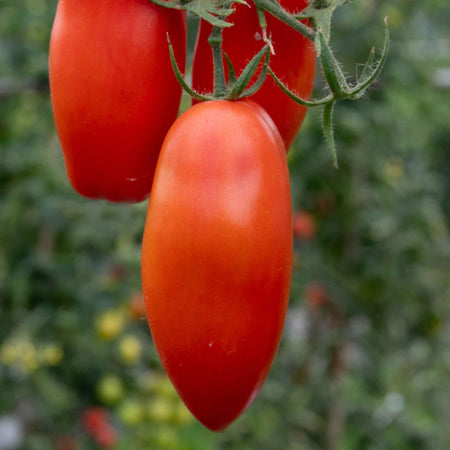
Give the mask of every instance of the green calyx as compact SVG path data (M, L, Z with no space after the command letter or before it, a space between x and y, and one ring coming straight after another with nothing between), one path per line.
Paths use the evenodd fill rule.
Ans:
M173 47L168 36L170 56L173 69L176 77L184 90L193 98L200 101L217 100L235 100L248 97L256 93L263 84L266 78L269 69L270 51L269 45L265 45L250 61L237 79L232 63L226 54L224 55L227 63L229 76L228 84L225 80L221 47L219 52L214 49L214 45L217 45L217 41L210 42L213 48L215 70L214 77L214 92L207 94L201 94L190 87L185 81L176 61ZM262 67L257 79L254 83L249 86L251 80L255 74L262 61ZM216 55L220 55L220 63L216 61L219 57Z

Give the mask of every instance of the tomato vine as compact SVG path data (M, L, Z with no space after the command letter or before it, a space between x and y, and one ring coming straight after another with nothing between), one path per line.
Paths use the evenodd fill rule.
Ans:
M151 0L164 7L187 10L214 26L209 40L214 56L214 92L210 94L199 93L187 85L178 68L171 48L172 62L176 75L186 92L196 100L226 99L230 100L249 96L255 93L264 83L266 75L269 74L282 91L297 103L306 107L323 107L323 133L332 156L335 167L337 167L336 147L333 134L333 113L335 103L340 100L356 100L362 97L380 74L386 60L389 48L389 30L386 17L385 24L384 42L380 56L376 60L374 46L371 50L360 76L356 75L356 82L352 84L347 81L342 66L333 53L330 41L330 34L332 18L336 9L347 4L350 0L315 0L310 2L308 6L299 12L291 13L284 8L275 0L251 0L256 9L261 30L262 39L265 45L251 60L236 81L232 62L225 53L230 77L228 87L225 80L221 47L222 41L222 29L233 26L234 3L251 6L243 0L236 1L224 0L217 1L207 0ZM309 100L300 96L288 87L270 66L269 53L275 53L267 28L266 13L275 17L314 43L316 54L325 76L327 94L323 98ZM248 87L263 58L263 65L257 81Z

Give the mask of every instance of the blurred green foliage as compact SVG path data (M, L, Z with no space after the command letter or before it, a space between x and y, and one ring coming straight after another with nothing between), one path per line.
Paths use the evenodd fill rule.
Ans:
M392 35L391 52L385 70L368 100L338 104L335 130L341 168L335 172L321 135L319 111L310 111L289 157L294 210L306 211L317 229L311 238L296 240L291 302L284 338L268 380L252 407L224 433L215 435L202 427L186 411L162 371L140 306L140 248L146 205L114 205L77 197L68 184L51 114L47 74L48 43L56 0L0 0L0 425L6 415L21 424L24 436L20 449L99 448L82 424L82 414L99 405L108 411L110 423L118 433L117 449L299 449L444 450L450 448L450 232L450 91L436 83L436 70L450 67L449 1L445 0L361 0L338 11L333 35L336 53L349 70L364 59L372 44L382 45L383 17L389 15Z

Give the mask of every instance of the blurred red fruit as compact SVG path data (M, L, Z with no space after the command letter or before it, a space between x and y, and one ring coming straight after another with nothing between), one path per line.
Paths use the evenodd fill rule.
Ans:
M318 309L322 307L329 302L329 294L325 287L317 283L309 283L306 289L305 298L307 304L313 309Z
M111 448L115 446L117 442L118 438L116 430L109 424L105 424L103 427L97 430L93 437L101 447L106 448Z
M117 442L118 437L116 431L108 421L108 412L103 408L97 407L88 408L83 414L82 419L83 426L87 433L103 448L112 448Z
M293 229L295 238L308 240L314 237L316 232L316 224L314 218L310 214L305 211L296 211L293 216Z
M92 434L98 429L102 427L107 422L108 418L108 412L103 408L97 407L93 407L88 409L83 413L82 420L83 426L87 432Z
M143 296L141 292L136 292L130 299L128 305L128 309L129 313L132 318L137 320L144 319L146 318L145 305L145 304Z

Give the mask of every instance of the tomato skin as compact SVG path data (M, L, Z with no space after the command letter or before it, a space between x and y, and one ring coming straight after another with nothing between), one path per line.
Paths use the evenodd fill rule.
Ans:
M59 0L51 37L49 66L51 97L56 127L63 151L68 176L74 189L82 195L91 198L103 198L113 201L141 201L149 195L158 155L167 130L176 118L181 98L181 88L176 80L170 62L166 33L170 34L180 67L185 67L186 19L184 13L159 7L147 0L95 0Z
M164 142L156 172L147 214L142 250L142 279L148 320L155 344L165 369L187 407L209 429L216 431L224 429L246 409L258 393L269 370L280 340L288 303L292 261L292 219L288 173L284 145L270 118L261 107L250 101L211 101L196 105L183 114L171 128Z
M290 89L305 99L309 99L312 93L315 71L315 52L313 44L306 38L268 13L266 13L268 35L272 35L272 40L276 54L271 56L270 63L271 67L277 75ZM264 43L261 39L261 32L254 3L250 2L250 8L244 5L234 4L235 11L228 20L235 24L223 30L223 50L230 58L238 75L253 56L263 47ZM306 107L299 105L282 92L269 75L263 86L251 99L261 105L269 114L278 128L288 150L300 128L307 111ZM207 41L212 29L210 24L201 19L194 56L193 69L193 87L200 92L211 92L213 88L213 64L211 48ZM281 0L280 4L291 12L297 12L307 7L308 0Z

